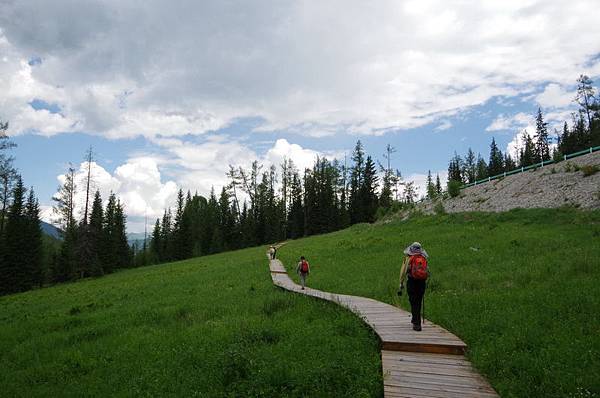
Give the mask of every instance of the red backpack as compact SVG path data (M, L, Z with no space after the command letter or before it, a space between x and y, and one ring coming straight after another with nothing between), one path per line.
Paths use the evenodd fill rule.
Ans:
M413 279L420 280L426 280L429 275L427 259L423 255L417 254L409 257L409 274Z
M307 261L306 260L302 260L301 262L300 271L303 273L307 273L309 269L309 265Z

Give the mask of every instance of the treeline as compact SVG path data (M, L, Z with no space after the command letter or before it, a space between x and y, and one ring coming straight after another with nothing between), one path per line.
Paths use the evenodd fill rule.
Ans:
M231 167L227 174L229 182L217 195L213 190L208 197L179 191L175 209L166 209L162 218L156 220L148 249L138 252L135 258L141 262L154 263L182 259L252 246L338 230L357 223L372 222L380 215L400 206L413 203L417 197L414 182L403 182L399 171L391 169L390 158L395 149L388 145L386 153L387 167L377 165L371 156L366 154L359 140L351 157L352 165L324 158L317 158L313 167L300 172L291 159L285 159L279 168L272 166L265 170L257 161L248 169Z
M0 295L24 291L28 290L35 286L40 286L44 280L44 259L42 234L39 215L39 204L32 187L28 194L21 177L13 165L13 158L7 152L16 145L6 135L9 123L0 121L0 181L1 185L0 194L1 205L0 218Z
M58 250L54 253L51 269L48 278L49 282L61 282L88 277L98 276L113 272L117 269L133 266L133 252L127 241L126 230L126 217L124 207L114 193L110 193L105 208L99 191L95 192L93 199L91 197L93 181L92 173L93 157L91 147L86 155L87 175L84 188L85 200L82 214L77 220L75 199L78 189L75 180L75 170L71 165L65 176L64 182L59 188L57 193L53 198L55 205L53 209L62 230L63 239Z
M88 151L88 171L85 183L85 207L79 219L75 216L77 187L75 181L75 171L73 167L69 167L65 180L53 198L55 202L54 210L61 228L62 240L57 240L43 234L40 224L40 210L38 201L32 188L27 192L21 177L13 166L14 158L8 155L8 151L15 146L6 134L8 123L0 123L0 178L2 185L0 200L2 204L0 215L0 295L25 291L39 286L106 274L120 268L133 266L133 252L128 244L126 236L126 218L123 205L112 192L104 208L99 191L91 198L92 174L92 151Z
M517 169L552 159L556 161L562 160L564 155L576 152L600 145L600 99L596 97L596 91L592 85L593 81L587 76L581 75L578 80L577 94L574 100L579 106L577 112L572 114L572 123L570 128L564 121L562 133L554 129L557 144L551 149L548 125L540 107L535 117L536 129L532 137L525 129L522 133L520 146L516 158L507 153L503 154L492 137L489 156L487 163L480 154L476 155L470 147L463 158L455 152L449 163L447 188L451 195L457 194L460 186L465 183L470 183Z

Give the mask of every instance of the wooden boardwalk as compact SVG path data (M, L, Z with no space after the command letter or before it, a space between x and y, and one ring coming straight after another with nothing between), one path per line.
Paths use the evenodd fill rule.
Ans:
M486 380L476 372L464 356L466 344L450 332L428 321L424 323L421 332L413 331L409 313L391 305L367 298L326 292L307 287L305 290L291 280L282 264L279 260L270 260L270 272L274 284L286 290L334 302L354 312L375 331L381 341L382 364L384 379L384 397L451 398L499 397Z

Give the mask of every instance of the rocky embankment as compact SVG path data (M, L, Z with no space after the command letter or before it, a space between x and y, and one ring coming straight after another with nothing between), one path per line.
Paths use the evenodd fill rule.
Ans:
M567 205L587 209L600 209L600 152L593 153L510 176L475 186L463 189L458 197L445 199L441 202L446 212L484 211L502 212L515 208L554 208ZM429 213L433 212L435 203L427 201L418 206L425 212Z

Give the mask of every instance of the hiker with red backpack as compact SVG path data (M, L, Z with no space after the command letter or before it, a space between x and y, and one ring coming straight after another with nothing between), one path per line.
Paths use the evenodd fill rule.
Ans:
M301 256L299 261L297 265L296 271L299 275L302 287L302 290L306 289L305 288L306 282L306 278L310 272L310 267L304 256Z
M415 242L408 247L404 251L405 256L402 265L400 276L400 287L398 292L398 296L402 295L402 291L404 286L404 278L407 277L407 291L411 307L413 330L417 331L421 331L421 311L423 303L426 286L426 281L429 276L428 262L427 264L428 255L419 242Z

